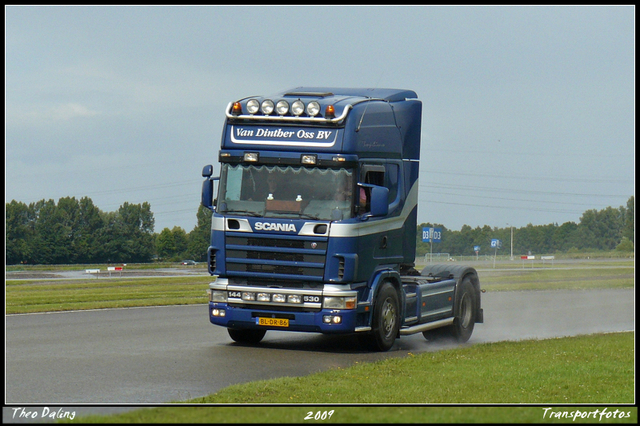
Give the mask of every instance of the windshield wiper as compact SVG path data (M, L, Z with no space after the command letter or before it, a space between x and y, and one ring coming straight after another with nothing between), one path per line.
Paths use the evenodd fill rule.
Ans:
M224 210L226 211L221 211L221 213L228 213L245 214L249 216L256 217L262 217L262 214L251 211L245 210Z
M316 220L326 220L314 215L311 215L306 213L302 213L286 211L267 211L264 216L265 218L269 217L280 218L287 218L283 216L298 216L300 218ZM271 213L271 216L266 214ZM279 215L284 215L282 216L278 216Z
M312 215L305 213L298 213L298 216L301 218L317 220L324 220L319 217L314 215Z

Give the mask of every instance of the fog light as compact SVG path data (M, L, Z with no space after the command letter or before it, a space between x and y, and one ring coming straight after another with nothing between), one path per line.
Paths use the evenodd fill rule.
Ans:
M260 106L259 102L255 99L252 99L248 101L246 105L247 109L248 112L253 115L254 114L258 112Z
M261 105L261 110L265 115L269 115L273 112L274 108L274 104L273 101L269 100L264 100Z
M307 114L312 117L316 116L320 111L320 106L318 102L314 101L311 101L307 106Z
M289 109L289 105L287 101L283 100L280 100L276 105L276 110L278 114L282 116L288 113Z
M223 317L226 315L226 311L222 309L212 309L211 314L212 312L212 316L217 317Z
M257 162L259 159L259 153L247 152L245 153L244 154L244 161L249 162Z
M307 165L315 165L317 161L317 155L313 154L305 154L301 156L301 163Z
M341 324L342 320L341 316L337 315L327 315L323 316L323 323L328 324Z
M300 295L289 295L287 299L288 301L288 303L294 303L299 304L297 303L302 303L302 299Z
M304 111L305 107L303 102L299 100L298 100L293 103L291 108L292 112L295 116L300 116Z

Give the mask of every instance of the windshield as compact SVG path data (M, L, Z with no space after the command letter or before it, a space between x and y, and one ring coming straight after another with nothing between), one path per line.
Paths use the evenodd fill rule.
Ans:
M308 218L320 220L340 220L352 217L354 178L351 170L341 169L313 168L284 166L253 166L222 164L218 204L218 212L250 216Z

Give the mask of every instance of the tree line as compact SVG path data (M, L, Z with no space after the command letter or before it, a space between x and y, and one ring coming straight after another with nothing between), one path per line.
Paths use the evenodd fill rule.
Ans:
M154 233L155 221L148 202L137 204L124 202L116 212L102 212L88 196L78 200L74 197L59 198L58 203L50 199L27 204L13 200L5 205L6 230L5 236L6 264L79 264L102 263L146 263L158 258L165 260L178 260L182 257L205 261L210 231L210 211L201 207L198 211L198 224L188 235L181 227L166 228L159 234Z
M133 204L126 202L115 212L103 212L88 198L63 197L56 203L50 199L27 204L13 200L5 205L6 229L6 264L79 264L102 263L143 263L155 260L176 261L183 259L206 261L206 253L210 242L211 212L200 205L197 211L197 225L188 233L180 227L165 228L159 233L154 232L155 221L149 203ZM579 223L569 222L563 224L531 225L513 230L513 254L541 254L580 251L634 250L635 234L634 196L623 207L584 211ZM422 242L422 227L437 227L443 230L441 243L434 243L433 251L457 255L475 255L474 246L481 246L481 254L494 253L489 244L493 238L502 241L502 254L510 249L511 229L486 226L473 228L465 224L460 231L449 230L442 224L422 223L417 228L417 255L422 256L430 251L430 244Z
M519 255L619 250L624 251L634 251L635 237L634 196L630 196L626 206L616 208L608 207L601 210L590 209L584 212L581 217L579 223L567 222L562 224L534 225L530 224L525 227L511 229L510 227L500 228L487 226L473 228L465 224L460 231L448 230L443 224L422 223L417 228L417 255L422 256L431 251L431 243L422 241L422 228L442 228L441 242L433 244L433 252L448 253L453 256L475 255L474 247L480 246L480 254L494 254L495 249L490 247L491 240L496 239L502 241L502 247L498 250L498 254L511 253L511 235L513 231L513 255Z

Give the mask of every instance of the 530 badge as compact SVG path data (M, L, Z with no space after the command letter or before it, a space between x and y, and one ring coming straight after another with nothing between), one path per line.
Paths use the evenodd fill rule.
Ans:
M306 295L303 297L303 301L305 302L316 303L320 303L320 296L312 296Z

